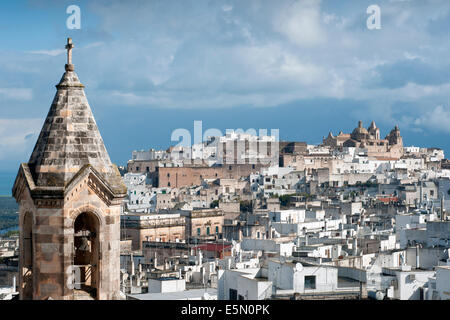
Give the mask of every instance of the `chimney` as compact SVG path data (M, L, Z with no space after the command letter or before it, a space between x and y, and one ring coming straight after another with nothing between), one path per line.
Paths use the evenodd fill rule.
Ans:
M198 265L202 265L203 259L203 255L200 249L198 249L197 254L197 263Z
M134 276L135 275L135 271L134 258L132 252L130 256L131 260L131 276Z
M419 208L421 208L422 207L423 195L422 181L419 182L420 190L420 195L419 204Z
M416 248L416 269L419 269L420 267L420 263L419 250L419 246L417 243Z

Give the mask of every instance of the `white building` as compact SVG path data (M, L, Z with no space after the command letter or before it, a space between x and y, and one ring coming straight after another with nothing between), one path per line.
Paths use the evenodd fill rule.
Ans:
M10 300L12 299L19 294L16 287L16 277L13 277L12 284L13 285L9 286L0 287L0 300Z
M264 269L258 268L249 268L247 269L223 270L218 270L218 300L259 300L270 299L272 292L272 282L268 281L266 276L264 278Z
M272 259L268 261L268 280L272 282L276 290L277 294L302 293L329 293L336 292L338 287L338 269L330 266L303 266L301 263L283 262L284 259Z

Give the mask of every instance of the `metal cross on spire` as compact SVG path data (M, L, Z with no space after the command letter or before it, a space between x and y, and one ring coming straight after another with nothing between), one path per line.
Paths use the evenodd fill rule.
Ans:
M67 59L66 70L69 71L73 71L74 69L74 67L72 63L72 49L74 46L71 38L68 38L67 41L67 43L65 47L67 50Z

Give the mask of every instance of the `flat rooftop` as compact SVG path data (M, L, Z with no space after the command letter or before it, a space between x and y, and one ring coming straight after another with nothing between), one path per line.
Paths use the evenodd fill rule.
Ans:
M192 289L179 292L155 293L149 293L129 295L127 296L133 299L142 300L201 300L205 293L208 293L209 296L217 296L217 289L211 288L202 289Z

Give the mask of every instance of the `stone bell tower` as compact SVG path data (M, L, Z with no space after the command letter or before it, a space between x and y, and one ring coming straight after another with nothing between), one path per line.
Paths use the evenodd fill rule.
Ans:
M29 161L21 164L13 188L13 195L19 204L20 251L19 262L19 290L21 299L120 299L120 219L121 203L127 192L117 168L110 160L84 92L84 87L80 82L72 64L72 41L69 37L66 47L67 51L67 62L63 76L56 87L57 91Z

